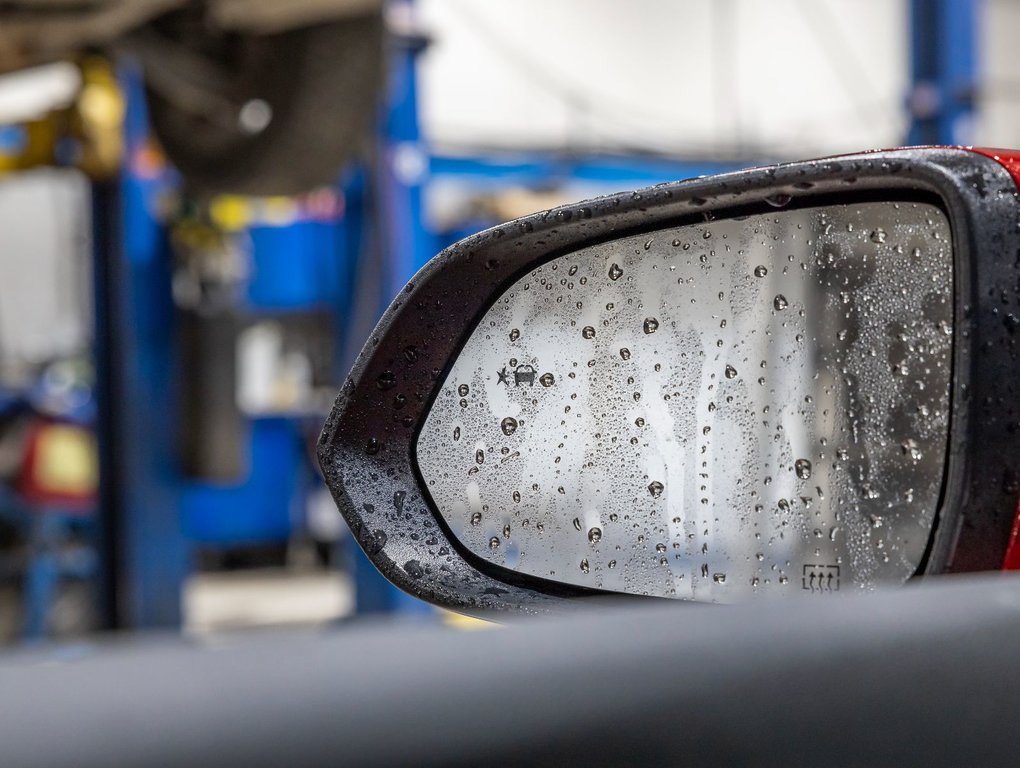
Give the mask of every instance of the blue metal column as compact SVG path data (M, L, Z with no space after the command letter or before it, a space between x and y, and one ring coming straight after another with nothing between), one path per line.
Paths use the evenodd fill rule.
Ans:
M911 0L912 87L907 101L911 120L907 143L913 145L940 144L970 144L977 83L977 19L982 4L981 0Z
M429 166L429 155L421 140L418 121L417 84L417 55L426 45L425 39L408 32L390 35L389 80L385 96L382 134L377 144L378 156L374 176L376 183L375 205L371 215L372 234L367 259L377 256L381 261L381 294L377 317L411 277L434 255L433 237L424 226L422 215L422 193ZM370 614L396 612L421 615L432 613L432 607L392 586L377 570L357 545L352 545L357 614ZM410 20L411 3L401 5L404 20ZM363 260L363 268L372 267Z
M106 452L119 518L117 529L118 578L120 625L140 628L180 626L181 617L181 589L189 568L189 550L183 534L179 508L176 454L175 391L173 301L171 291L172 264L166 233L150 209L152 183L133 172L133 161L149 133L140 79L128 72L122 81L128 106L125 129L128 163L118 186L118 209L105 239L112 251L108 254L110 321L107 338L115 401L107 406L112 451Z
M393 34L389 59L390 68L384 128L380 149L379 186L380 230L385 268L385 306L403 287L406 282L435 254L431 235L424 227L422 215L422 193L429 167L429 154L421 139L418 120L417 79L417 57L426 45L426 40L411 33Z

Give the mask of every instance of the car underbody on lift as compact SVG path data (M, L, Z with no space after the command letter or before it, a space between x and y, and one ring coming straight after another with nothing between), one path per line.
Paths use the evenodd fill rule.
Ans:
M150 119L164 149L192 191L252 194L294 194L333 181L339 168L355 156L371 123L382 76L383 21L380 0L288 0L284 3L249 0L16 0L0 3L0 74L99 51L112 57L127 56L139 63L149 98Z

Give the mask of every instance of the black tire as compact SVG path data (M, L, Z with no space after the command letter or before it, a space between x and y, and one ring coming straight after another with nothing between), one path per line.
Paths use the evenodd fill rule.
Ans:
M250 195L294 195L336 181L339 170L357 154L374 123L383 70L383 20L378 14L267 35L212 34L201 27L199 33L177 27L178 40L205 56L212 56L229 75L229 94L218 93L239 107L257 98L270 106L273 116L263 131L253 134L243 132L239 122L227 124L179 107L162 92L148 87L151 124L170 161L180 170L190 191L198 193L226 192Z

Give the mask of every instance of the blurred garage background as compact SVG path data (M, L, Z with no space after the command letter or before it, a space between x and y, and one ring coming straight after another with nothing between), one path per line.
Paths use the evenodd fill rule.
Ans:
M446 618L385 584L354 546L318 475L312 452L319 429L348 368L390 298L439 249L487 225L583 197L770 162L906 144L1020 145L1020 4L1007 0L639 0L629 2L428 0L379 3L368 0L102 0L18 0L0 4L0 400L0 638L7 643L74 637L105 629L179 628L191 634L293 624L314 626L384 612L426 621Z

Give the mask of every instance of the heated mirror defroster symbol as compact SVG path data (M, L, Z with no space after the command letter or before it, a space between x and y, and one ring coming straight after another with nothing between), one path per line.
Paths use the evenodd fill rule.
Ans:
M839 590L840 580L840 569L838 565L804 564L802 575L802 589L812 592L834 592Z
M534 367L530 365L518 365L514 370L514 376L515 386L519 386L522 384L526 384L533 387L536 373Z

